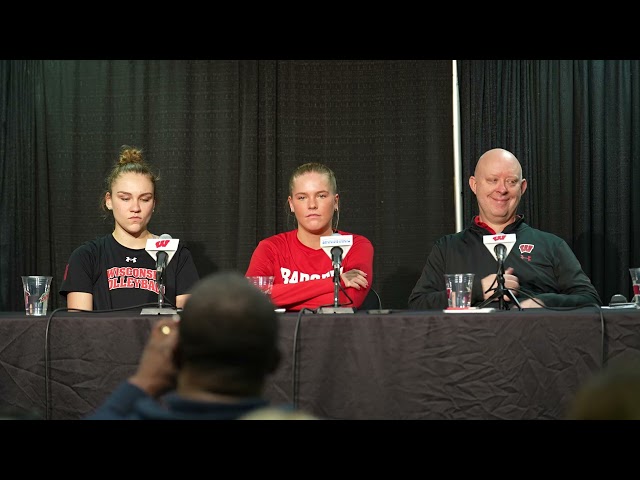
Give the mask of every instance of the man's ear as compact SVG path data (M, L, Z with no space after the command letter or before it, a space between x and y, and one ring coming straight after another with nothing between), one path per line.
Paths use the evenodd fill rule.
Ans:
M471 176L469 179L469 185L474 194L476 194L477 182L477 181L474 176Z

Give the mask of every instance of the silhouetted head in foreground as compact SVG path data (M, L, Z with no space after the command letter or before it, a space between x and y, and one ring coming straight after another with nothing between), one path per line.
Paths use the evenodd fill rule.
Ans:
M278 321L273 305L267 296L254 286L242 275L236 272L219 272L204 278L194 287L181 315L177 352L177 359L179 367L177 393L186 390L204 390L212 393L236 396L260 396L266 377L277 368L280 358L278 347Z

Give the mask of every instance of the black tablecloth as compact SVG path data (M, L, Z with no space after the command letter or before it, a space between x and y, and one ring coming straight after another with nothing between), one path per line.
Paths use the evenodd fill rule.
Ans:
M603 356L609 359L640 354L640 310L603 310L603 320L593 308L562 312L535 309L481 314L446 314L439 311L418 312L402 311L386 315L298 315L294 313L280 314L282 363L266 384L265 395L275 403L292 403L295 393L298 406L321 417L339 419L562 419L577 389L602 366ZM20 313L0 313L0 411L8 415L33 415L38 418L77 419L92 411L122 381L134 371L156 315L63 313L52 317L28 317ZM48 325L48 361L45 365L45 339ZM297 373L295 387L292 376L294 360ZM48 366L49 385L46 389L45 372ZM294 338L297 343L297 356L293 357Z

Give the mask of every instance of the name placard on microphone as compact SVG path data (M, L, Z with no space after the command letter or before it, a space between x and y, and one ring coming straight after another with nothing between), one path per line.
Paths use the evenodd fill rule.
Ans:
M353 244L353 235L341 235L336 233L330 236L324 236L320 237L320 245L327 255L332 261L336 261L335 256L340 256L339 262L341 263L343 258L347 255Z
M324 236L320 237L320 244L321 248L329 247L330 248L336 246L353 246L353 235L333 235L331 236Z
M497 257L495 251L495 245L501 244L506 247L506 251L505 258L507 257L513 248L516 242L516 234L509 234L500 233L492 235L483 235L483 242L488 250L497 262Z
M148 239L146 245L145 249L156 261L158 252L165 251L169 256L169 262L173 254L177 251L179 243L179 239L172 239L155 238L151 239Z

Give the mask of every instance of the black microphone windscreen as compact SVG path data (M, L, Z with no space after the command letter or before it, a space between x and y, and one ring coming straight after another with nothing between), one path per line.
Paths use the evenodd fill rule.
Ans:
M339 268L339 266L342 262L343 249L339 246L335 246L331 249L331 253L333 265L334 268Z
M166 266L168 260L168 256L167 252L163 251L159 251L157 255L157 259L156 268L159 270L163 270ZM165 233L159 236L159 238L168 240L172 239L171 235Z

